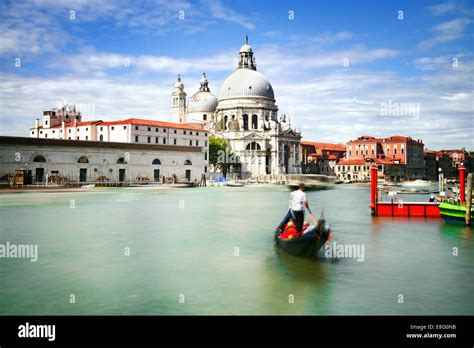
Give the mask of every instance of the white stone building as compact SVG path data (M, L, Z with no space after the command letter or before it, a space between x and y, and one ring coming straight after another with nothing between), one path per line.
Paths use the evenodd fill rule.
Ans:
M159 144L127 143L50 139L19 137L10 137L0 136L0 181L5 181L18 170L23 170L27 179L26 184L44 184L48 182L146 182L199 181L202 174L207 171L207 161L202 153L202 148L198 146L175 146Z
M221 87L218 99L211 93L208 86L208 81L204 73L200 82L201 86L198 92L193 95L186 107L186 95L183 84L179 75L172 96L173 121L178 122L196 123L202 125L213 134L225 138L228 142L232 152L240 159L242 177L253 177L263 174L290 174L301 173L300 133L291 127L289 118L284 115L278 118L278 109L271 84L261 73L257 71L255 57L246 37L245 43L239 51L239 60L236 70L226 78Z

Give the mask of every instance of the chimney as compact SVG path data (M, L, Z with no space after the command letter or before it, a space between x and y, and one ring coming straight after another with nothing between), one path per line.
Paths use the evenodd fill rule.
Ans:
M38 117L35 121L35 129L38 129L40 126L40 121Z

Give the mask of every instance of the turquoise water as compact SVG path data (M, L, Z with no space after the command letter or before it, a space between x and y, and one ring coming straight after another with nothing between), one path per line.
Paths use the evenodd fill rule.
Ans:
M143 189L137 188L95 189L84 192L37 192L0 194L0 243L39 244L39 258L36 263L26 259L0 259L0 314L323 314L474 314L474 274L472 228L445 225L441 220L378 218L370 217L368 188L355 185L338 185L335 189L308 193L312 208L318 214L324 205L326 219L331 223L336 243L364 245L365 261L359 262L355 258L336 259L326 258L323 250L317 259L302 259L288 255L272 246L272 232L288 207L288 191L282 186L261 185L238 188L214 187L186 189ZM70 294L75 294L75 304L70 303ZM399 294L403 294L403 303L398 303ZM457 248L459 256L453 256L453 248ZM76 207L69 208L72 199Z

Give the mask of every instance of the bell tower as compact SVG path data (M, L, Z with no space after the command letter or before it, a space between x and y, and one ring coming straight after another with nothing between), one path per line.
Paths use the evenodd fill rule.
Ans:
M181 80L180 74L178 76L177 81L174 86L174 89L172 93L172 122L177 123L182 123L186 122L186 94L184 90L184 86Z

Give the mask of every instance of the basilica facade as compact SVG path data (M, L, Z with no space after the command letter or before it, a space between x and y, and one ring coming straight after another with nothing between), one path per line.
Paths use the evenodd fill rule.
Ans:
M183 84L179 75L172 94L172 108L173 122L190 123L199 123L212 134L226 139L231 150L241 164L239 170L243 177L253 177L264 174L301 174L300 133L291 127L289 118L285 115L279 116L273 89L269 81L258 71L253 51L246 38L244 45L240 48L237 67L224 81L217 97L211 93L206 75L202 76L199 89L186 104L186 95Z

